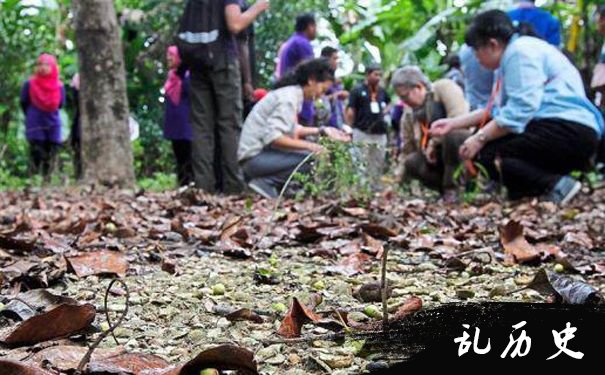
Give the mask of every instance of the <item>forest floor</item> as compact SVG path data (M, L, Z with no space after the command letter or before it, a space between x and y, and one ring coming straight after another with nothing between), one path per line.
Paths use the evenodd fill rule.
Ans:
M110 336L103 340L90 365L102 365L103 357L122 352L151 354L146 363L157 371L141 372L132 368L124 373L172 374L160 368L186 363L202 352L226 343L253 351L260 374L362 373L369 366L380 364L380 353L362 354L362 342L351 340L340 342L327 339L325 334L344 329L362 330L381 318L382 308L376 282L380 282L382 256L387 249L387 279L392 292L388 301L390 315L400 319L408 313L450 302L497 301L547 302L551 298L531 289L524 289L541 269L582 280L605 293L605 189L582 195L566 209L534 200L514 203L491 202L448 206L432 198L402 198L387 192L368 202L326 200L284 201L275 212L273 202L257 199L212 197L193 190L163 193L99 192L77 188L59 191L47 190L0 194L0 343L0 359L11 359L52 370L73 371L86 350L110 326L105 316L105 302L114 324L127 306L129 313L114 333L119 344ZM117 283L105 301L105 290L117 275L127 284L129 302L125 287ZM45 319L63 322L58 333L44 327L49 325ZM63 304L80 307L48 317ZM56 301L42 291L73 299ZM317 337L295 343L286 338ZM226 361L246 361L242 358L230 356Z

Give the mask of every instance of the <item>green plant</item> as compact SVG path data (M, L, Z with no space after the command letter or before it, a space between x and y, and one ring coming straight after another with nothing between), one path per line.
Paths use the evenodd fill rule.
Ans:
M321 144L328 150L315 158L314 167L311 173L298 173L295 177L295 181L302 185L302 190L298 193L298 198L302 198L306 195L313 197L324 197L328 196L345 199L355 199L361 201L368 200L371 194L368 180L363 177L361 172L364 169L363 162L354 156L354 155L362 145L350 144L322 139Z
M471 176L468 172L467 167L465 163L461 163L459 167L455 171L453 176L454 180L459 186L463 186L464 188L463 198L466 203L473 203L481 193L485 191L490 180L489 174L485 167L479 163L472 163L477 172L475 176Z
M168 174L157 172L153 174L153 177L146 177L140 178L137 182L138 187L146 191L159 192L176 189L177 185L176 176L175 174Z

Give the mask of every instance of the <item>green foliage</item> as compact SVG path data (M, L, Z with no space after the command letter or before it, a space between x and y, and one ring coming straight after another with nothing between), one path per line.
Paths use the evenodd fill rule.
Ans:
M167 174L158 172L154 173L152 177L146 177L140 178L137 182L137 186L142 189L146 191L157 192L161 192L169 190L173 190L177 188L176 174Z
M363 147L362 145L350 144L322 139L321 143L328 151L320 154L316 157L312 173L306 174L298 173L294 180L302 185L302 189L299 193L298 198L306 196L317 197L331 197L343 199L353 199L361 201L365 201L369 199L371 195L369 183L362 175L363 165L353 156L356 151L355 147Z

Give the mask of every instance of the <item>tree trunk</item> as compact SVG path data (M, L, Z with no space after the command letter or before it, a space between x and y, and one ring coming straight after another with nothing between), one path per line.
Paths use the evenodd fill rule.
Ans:
M134 182L133 158L128 124L129 114L122 43L113 0L74 0L74 6L79 66L81 80L80 95L82 158L85 182L111 186L132 187Z

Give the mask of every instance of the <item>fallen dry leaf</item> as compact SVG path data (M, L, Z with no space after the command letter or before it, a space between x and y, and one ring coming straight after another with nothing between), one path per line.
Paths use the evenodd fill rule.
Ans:
M540 258L540 253L535 248L535 247L528 243L523 234L523 227L518 221L510 221L505 226L500 228L500 238L506 254L510 255L518 263L527 263L535 261Z
M0 359L0 368L2 375L54 375L52 373L34 366L21 362L14 361L10 360L4 360Z
M235 311L227 315L226 319L230 321L249 321L260 324L264 322L263 318L251 310L246 308Z
M124 255L121 253L113 251L101 251L97 252L88 253L75 257L65 258L78 277L83 277L95 275L112 274L124 277L129 267L128 263Z
M364 266L370 261L370 256L364 253L357 253L349 256L340 261L337 265L327 267L326 270L331 273L342 274L349 277L360 273L364 272Z
M284 337L289 338L300 337L303 325L309 322L317 322L321 320L321 317L313 312L312 310L300 303L296 297L294 297L285 318L284 318L278 331L278 334Z

